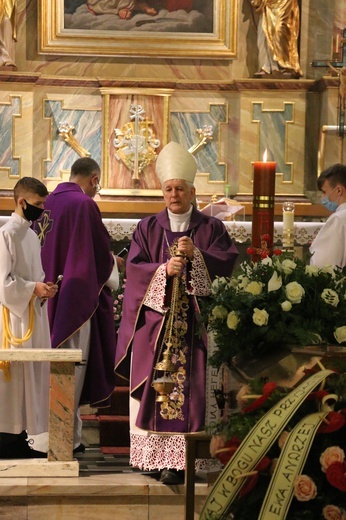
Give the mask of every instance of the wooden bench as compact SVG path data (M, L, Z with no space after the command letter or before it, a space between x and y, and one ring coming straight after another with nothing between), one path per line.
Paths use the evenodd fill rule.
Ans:
M50 362L50 394L48 454L47 459L0 459L0 478L7 477L52 477L56 476L75 477L79 475L79 466L78 461L73 459L74 402L75 386L75 363L82 361L82 351L69 349L23 349L0 349L0 361L15 361L26 362L30 361L41 362Z

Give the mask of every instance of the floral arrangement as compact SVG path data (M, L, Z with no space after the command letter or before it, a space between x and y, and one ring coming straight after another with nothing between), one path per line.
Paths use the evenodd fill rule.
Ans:
M117 290L112 290L113 302L113 310L115 329L117 333L120 325L122 314L122 309L124 294L126 283L126 278L124 273L119 272L119 285Z
M253 471L247 476L244 484L229 509L227 518L235 518L239 520L257 519L272 476L278 464L278 459L291 430L307 415L323 410L328 412L324 420L319 425L304 466L292 483L293 495L286 518L288 520L346 520L346 374L338 375L334 373L318 388L311 392L290 420L278 438ZM222 419L209 430L213 435L211 443L211 454L219 459L222 464L226 464L237 452L238 446L263 415L291 391L278 386L274 383L255 379L242 387L237 396L239 411L232 414L229 420Z
M302 260L278 254L263 259L257 263L250 264L246 262L242 263L238 272L231 278L218 277L213 283L210 297L201 302L201 319L214 334L216 349L210 359L211 366L220 367L223 363L230 364L234 355L239 358L258 357L273 350L280 345L306 346L311 345L341 345L346 342L346 269L329 266L322 268L307 264Z

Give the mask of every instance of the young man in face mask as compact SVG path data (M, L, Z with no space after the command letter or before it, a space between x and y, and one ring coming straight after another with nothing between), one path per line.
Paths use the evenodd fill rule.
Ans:
M328 209L333 212L327 220L310 247L311 259L311 264L321 267L328 265L332 265L342 267L346 266L346 166L339 164L335 164L321 173L318 179L318 187L322 192L321 203Z
M42 213L45 200L48 193L44 184L37 179L25 177L18 181L14 188L15 210L6 224L0 228L0 335L2 348L50 348L50 338L47 309L43 302L57 294L56 284L43 282L45 276L42 267L40 255L40 244L36 234L30 227L32 221L37 219ZM27 432L32 435L40 434L48 431L49 402L49 363L20 362L10 363L0 362L0 459L37 458L47 457L45 453L32 449L27 442Z

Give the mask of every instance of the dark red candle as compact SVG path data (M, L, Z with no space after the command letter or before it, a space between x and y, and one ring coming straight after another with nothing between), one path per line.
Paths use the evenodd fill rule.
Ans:
M274 221L275 185L276 163L272 161L264 162L254 162L253 191L253 204L252 227L252 261L257 262L266 256L271 256L273 247Z

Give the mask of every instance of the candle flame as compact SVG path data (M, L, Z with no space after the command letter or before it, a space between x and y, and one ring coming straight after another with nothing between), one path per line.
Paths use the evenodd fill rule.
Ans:
M263 162L267 162L267 149L266 149L263 155Z

